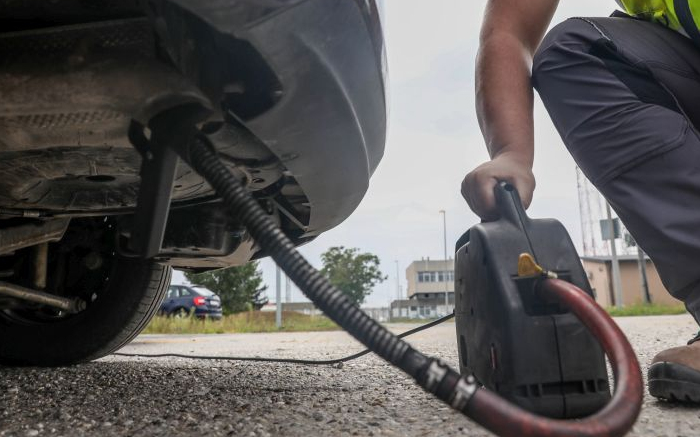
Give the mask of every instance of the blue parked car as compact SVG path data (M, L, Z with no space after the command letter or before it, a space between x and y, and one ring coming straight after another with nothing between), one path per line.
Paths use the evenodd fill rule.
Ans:
M171 285L160 307L160 313L165 315L177 317L186 317L191 314L196 317L203 318L222 319L222 314L221 301L220 297L210 290L201 286Z

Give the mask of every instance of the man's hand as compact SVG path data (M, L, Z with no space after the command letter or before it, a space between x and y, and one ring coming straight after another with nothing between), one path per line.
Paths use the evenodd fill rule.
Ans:
M472 210L484 220L489 221L497 220L499 216L494 195L494 188L498 182L507 182L516 188L525 208L529 207L535 186L535 181L528 158L524 159L514 154L503 153L482 164L467 174L462 183L461 192Z
M533 56L557 7L558 0L488 0L481 31L476 73L476 106L477 114L486 145L492 160L471 171L466 177L462 185L462 193L472 210L486 221L498 219L494 196L494 186L500 181L508 182L518 190L525 207L529 206L535 185L532 169L534 156L533 93L530 76Z

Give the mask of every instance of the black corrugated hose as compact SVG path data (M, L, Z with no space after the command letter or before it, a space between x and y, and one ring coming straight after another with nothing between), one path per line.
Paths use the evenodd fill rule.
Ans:
M294 244L279 228L241 183L222 162L205 136L197 136L188 144L188 150L178 150L179 155L214 188L232 215L244 224L258 245L268 253L286 274L312 302L331 319L377 355L411 375L420 385L457 409L462 410L478 387L472 376L462 378L460 374L438 360L420 353L370 317L350 301L346 295L334 286L296 251Z
M258 245L269 254L310 300L330 318L373 352L413 377L419 385L452 407L499 435L535 436L622 436L631 428L639 412L642 398L642 380L635 354L622 332L607 314L583 291L571 284L550 279L544 281L544 288L566 304L598 338L611 362L616 379L616 390L610 403L593 416L577 421L565 421L539 417L511 404L487 390L479 390L473 376L462 376L439 360L420 353L367 315L336 288L298 253L292 243L217 156L214 148L204 136L198 136L186 145L187 150L178 150L178 154L213 187L233 216L244 224Z

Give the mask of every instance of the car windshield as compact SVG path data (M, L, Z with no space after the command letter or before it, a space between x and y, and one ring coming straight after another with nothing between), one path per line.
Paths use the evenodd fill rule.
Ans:
M216 294L210 290L203 287L196 286L194 287L197 293L203 296L212 296Z

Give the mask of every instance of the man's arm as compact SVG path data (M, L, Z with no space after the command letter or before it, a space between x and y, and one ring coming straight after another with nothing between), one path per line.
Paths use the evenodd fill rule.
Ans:
M476 106L479 123L491 160L472 170L465 178L462 184L462 193L472 210L485 220L494 220L498 218L494 196L494 187L498 181L506 181L516 187L526 208L530 204L535 186L535 181L532 171L534 151L533 116L533 92L530 79L533 55L544 35L558 4L558 0L489 0L482 25L476 71Z

